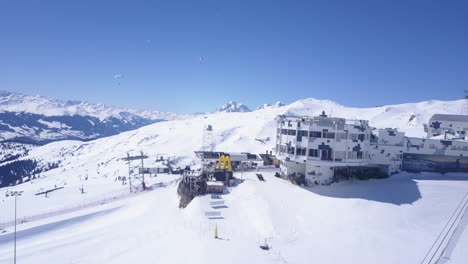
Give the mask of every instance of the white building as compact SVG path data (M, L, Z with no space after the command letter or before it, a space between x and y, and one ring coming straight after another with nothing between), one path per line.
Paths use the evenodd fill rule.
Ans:
M468 142L463 141L415 138L405 137L405 134L394 129L385 129L373 130L365 120L348 120L341 118L332 118L324 114L315 117L277 116L276 154L281 161L280 169L284 175L303 178L308 185L318 184L322 185L329 184L341 176L349 176L352 171L372 168L375 171L380 171L390 174L396 173L402 170L415 171L436 171L440 172L468 170Z
M464 139L468 131L468 116L464 115L435 114L431 118L427 127L426 126L427 138L436 137L440 137L445 139L449 138L460 139Z

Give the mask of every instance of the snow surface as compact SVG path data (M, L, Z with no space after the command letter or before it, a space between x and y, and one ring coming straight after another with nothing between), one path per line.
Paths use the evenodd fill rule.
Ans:
M194 151L201 149L204 131L207 125L212 125L213 130L212 134L214 150L233 152L245 152L262 153L273 148L275 143L276 129L275 117L280 114L307 115L317 115L323 110L334 115L352 118L370 119L370 124L379 128L396 127L413 135L420 136L424 134L422 126L434 113L450 113L458 105L462 105L463 100L447 102L441 101L434 101L377 108L347 108L332 102L312 99L305 99L283 107L269 108L246 113L216 113L198 116L188 119L156 123L136 130L122 133L118 135L86 142L74 141L66 141L54 142L31 150L20 159L33 159L43 164L54 163L60 163L60 167L41 174L41 176L53 182L52 186L58 183L65 182L69 183L87 175L91 178L112 181L117 177L127 175L128 166L120 159L129 153L135 155L142 151L151 157L144 164L148 167L157 167L156 157L160 154L165 154L181 167L196 163ZM414 114L419 116L410 122L404 117ZM264 139L263 143L255 139ZM393 109L388 111L384 109Z
M259 110L267 108L273 108L285 106L286 105L279 101L274 104L273 105L269 104L264 104L256 108L256 110Z
M94 104L82 101L71 100L67 101L36 95L28 95L4 91L0 91L0 111L21 112L26 112L48 116L76 115L96 117L103 120L109 117L124 118L131 114L146 118L155 120L156 119L172 120L189 117L185 115L178 115L174 113L170 113L157 111L137 110L116 107L105 104Z
M178 209L177 184L168 174L160 179L165 184L148 193L94 209L68 215L36 224L32 223L18 231L18 263L350 263L420 263L453 211L468 189L468 176L463 174L445 175L403 173L384 180L346 182L326 187L304 189L273 176L274 172L262 172L267 182L258 181L254 172L235 175L244 180L237 187L229 188L229 194L221 195L225 205L215 208L210 207L211 196L196 197L186 209ZM12 227L0 236L0 263L9 263L12 258ZM448 263L467 263L466 231L459 241ZM64 205L60 197L67 197L67 191L50 195L59 198L47 201L58 206ZM22 200L18 211L26 210L36 205ZM271 246L271 251L263 251L258 247L266 242ZM217 217L207 217L205 212L219 212ZM217 225L220 239L214 239L214 230ZM1 204L11 204L14 200L10 199ZM108 184L102 183L100 188L107 189ZM12 212L10 207L7 211L2 208L2 212Z
M234 101L231 101L217 110L219 112L251 112L251 110L245 105L241 103L238 103Z
M150 180L164 184L149 193L119 201L119 206L100 210L88 208L83 215L71 214L70 219L59 218L35 227L34 222L27 224L18 243L19 263L126 263L130 262L151 263L258 263L420 263L459 202L468 190L468 178L464 174L448 177L435 174L400 174L385 180L350 182L307 190L273 177L271 172L264 174L267 182L259 182L253 173L243 173L245 181L224 196L225 208L211 209L209 196L197 198L184 210L178 209L175 176L162 175ZM332 116L370 120L370 125L378 128L395 127L412 136L424 136L423 126L434 113L456 113L466 101L435 101L370 108L348 108L329 101L309 98L285 106L271 107L251 112L213 113L180 120L157 123L117 135L88 142L72 141L55 142L31 149L22 159L34 159L41 163L60 162L60 167L41 174L39 179L16 186L0 189L0 223L12 220L13 198L4 196L6 192L17 190L26 191L20 199L19 217L45 213L120 195L129 189L116 178L127 174L128 166L120 159L128 154L139 154L141 150L151 158L145 161L145 167L157 167L156 157L164 153L180 166L197 164L193 151L202 148L204 130L208 124L213 126L213 149L222 151L263 153L273 147L276 130L275 117L280 114L297 115L317 115L324 111ZM466 250L467 232L463 231L452 248L449 263L468 263ZM11 226L6 233L0 236L0 263L11 261ZM66 188L51 193L49 198L34 196L37 191L52 188L56 185ZM205 212L217 210L221 213L218 219L207 219ZM266 239L272 247L272 251L263 251L258 248ZM214 228L217 223L222 240L213 239ZM78 189L83 185L86 191L84 195ZM263 143L256 139L269 139Z

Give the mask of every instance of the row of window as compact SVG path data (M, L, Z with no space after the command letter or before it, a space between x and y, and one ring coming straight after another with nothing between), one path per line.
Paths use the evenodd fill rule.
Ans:
M315 157L320 158L323 160L332 160L334 155L335 160L356 159L363 159L365 156L365 152L361 151L339 151L329 150L321 149L323 150L315 149L310 149L299 147L296 149L293 147L286 148L288 147L281 144L279 149L280 153L285 153L293 155Z
M468 151L468 146L461 146L451 145L451 150L457 150L464 151ZM429 144L429 149L438 149L435 144ZM418 148L424 148L424 143L420 143L419 145L415 145L420 147ZM414 144L413 147L415 146Z
M334 139L336 136L336 139L341 140L349 139L352 140L357 141L357 140L361 141L368 140L369 138L369 134L364 134L348 133L340 132L334 133L336 132L320 131L311 131L299 130L296 132L296 130L288 129L281 129L281 131L277 130L283 135L297 136L300 142L302 139L300 138L304 137L317 138L321 138Z

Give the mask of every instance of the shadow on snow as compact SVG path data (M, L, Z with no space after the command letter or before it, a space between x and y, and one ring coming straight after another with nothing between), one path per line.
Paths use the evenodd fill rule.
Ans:
M412 204L422 197L418 185L418 181L442 180L449 181L468 181L468 173L449 173L445 174L431 173L400 173L385 179L376 180L376 179L361 181L357 180L341 182L330 186L321 186L308 188L306 189L319 195L338 198L347 198L362 199L397 205Z

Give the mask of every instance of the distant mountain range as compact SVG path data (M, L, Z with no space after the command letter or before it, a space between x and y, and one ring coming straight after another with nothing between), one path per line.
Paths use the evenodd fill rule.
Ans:
M280 107L285 106L285 104L279 101L274 104L264 104L256 108L256 110L258 110L270 108L276 108Z
M85 101L63 100L37 95L29 95L6 91L0 91L0 142L17 142L40 145L60 140L77 140L86 141L114 135L157 122L191 118L198 115L207 113L198 113L190 115L183 115L166 112L128 109L104 104L93 104ZM244 104L231 101L215 111L224 113L245 112L253 111ZM265 103L256 110L285 106L280 101L272 105Z
M238 103L234 101L231 101L224 105L216 111L219 112L251 112L251 110L245 105L241 103Z
M47 116L71 116L75 115L96 117L102 120L110 117L125 118L127 115L132 116L138 116L142 118L153 120L171 120L183 118L185 116L172 113L158 111L138 110L117 107L105 104L94 104L83 101L71 100L63 100L37 95L28 95L6 91L0 91L0 111L19 112L25 112Z
M65 101L48 97L27 95L5 91L0 91L0 142L10 141L34 144L44 144L59 140L90 140L118 134L122 132L132 130L150 124L163 121L186 118L186 116L156 111L146 111L126 109L103 104L93 104L81 101Z

